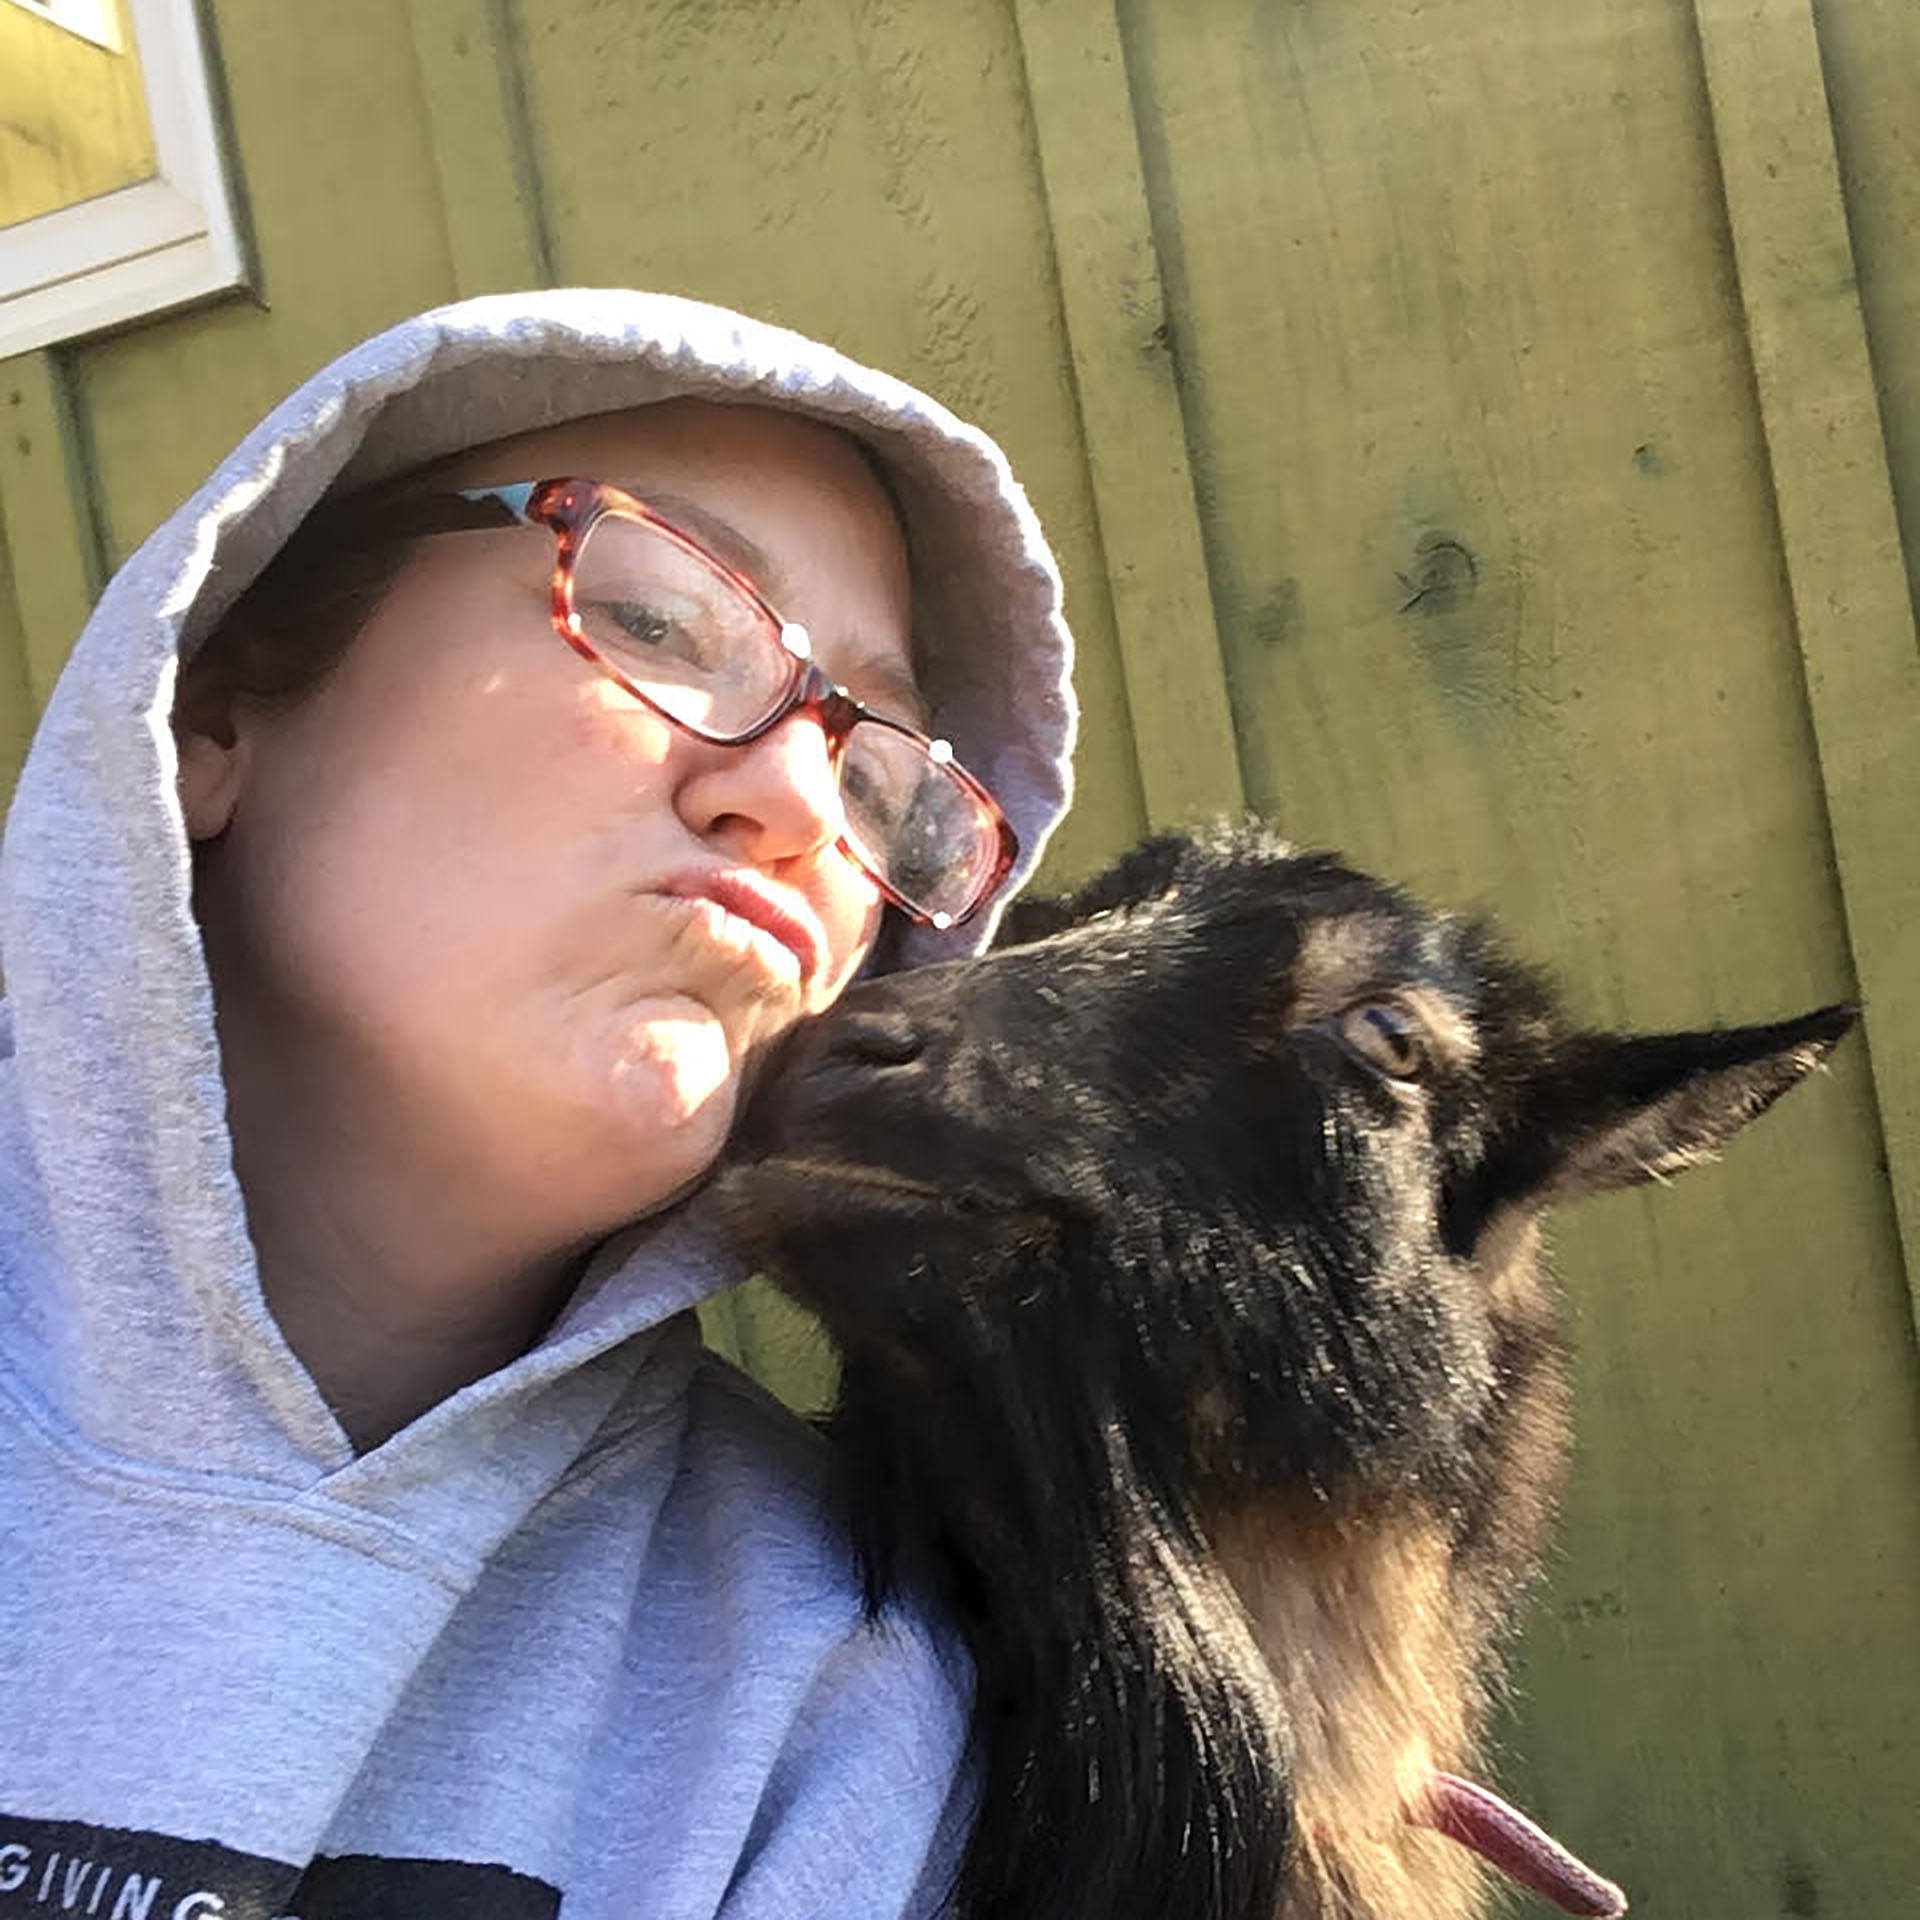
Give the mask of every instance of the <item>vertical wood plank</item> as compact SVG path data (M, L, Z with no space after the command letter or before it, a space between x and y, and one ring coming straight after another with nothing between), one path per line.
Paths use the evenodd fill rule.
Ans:
M1120 35L1110 0L1017 0L1016 8L1080 408L1148 818L1153 827L1244 809L1244 795L1173 366L1173 337L1158 265Z
M64 361L59 349L48 349L0 362L0 520L4 526L28 686L36 711L43 706L105 577L84 452Z
M515 23L507 0L408 0L407 13L445 214L448 247L461 296L552 283L553 275Z
M1920 8L1910 0L1848 0L1814 9L1848 225L1914 605L1920 609L1920 115L1914 108L1920 89Z
M38 713L28 675L23 627L18 607L4 515L0 512L0 811L12 789L25 757Z
M1920 655L1847 224L1810 0L1695 0L1696 15L1792 602L1855 970L1867 1011L1865 1026L1910 1291L1920 1315L1920 866L1913 854L1920 799Z

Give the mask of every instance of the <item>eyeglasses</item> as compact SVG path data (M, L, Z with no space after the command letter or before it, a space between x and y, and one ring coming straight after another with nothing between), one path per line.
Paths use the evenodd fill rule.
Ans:
M961 925L992 897L1017 857L1018 838L988 789L953 758L951 744L861 704L813 661L807 629L775 612L752 582L637 498L607 483L581 478L552 479L397 499L383 532L408 537L519 524L544 526L558 543L550 595L554 633L628 694L688 733L711 744L745 747L798 710L814 715L826 734L842 807L838 847L910 918L939 930Z

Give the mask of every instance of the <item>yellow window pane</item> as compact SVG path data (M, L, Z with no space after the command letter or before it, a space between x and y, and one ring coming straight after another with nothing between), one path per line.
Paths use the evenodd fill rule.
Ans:
M0 229L155 177L156 163L151 124L125 0L0 0Z

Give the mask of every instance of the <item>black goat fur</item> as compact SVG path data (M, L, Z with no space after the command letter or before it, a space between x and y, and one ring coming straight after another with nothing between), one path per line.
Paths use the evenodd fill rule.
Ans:
M1677 1172L1707 1156L1825 1057L1854 1018L1843 1006L1773 1026L1639 1038L1578 1032L1483 924L1427 911L1399 890L1250 828L1152 840L1071 899L1016 907L991 954L866 984L796 1035L755 1097L718 1192L748 1251L831 1332L844 1362L834 1431L871 1600L925 1579L971 1643L982 1798L955 1897L966 1920L1400 1920L1463 1920L1483 1900L1473 1856L1407 1818L1436 1771L1469 1767L1518 1599L1539 1562L1567 1445L1561 1342L1536 1224L1547 1203Z

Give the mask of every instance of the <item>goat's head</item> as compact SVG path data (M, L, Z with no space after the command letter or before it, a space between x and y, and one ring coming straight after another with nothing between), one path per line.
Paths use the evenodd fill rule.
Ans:
M1582 1034L1490 934L1337 863L1246 832L1151 842L1072 900L1017 909L995 953L863 986L797 1036L754 1105L721 1192L746 1241L780 1283L823 1318L845 1360L840 1420L869 1575L884 1588L902 1540L930 1541L980 1658L987 1783L963 1896L979 1912L1258 1914L1464 1913L1473 1898L1422 1819L1474 1838L1473 1806L1434 1807L1435 1782L1466 1763L1517 1591L1536 1563L1565 1445L1556 1319L1536 1251L1539 1214L1562 1198L1673 1174L1704 1158L1826 1055L1853 1019L1843 1007L1771 1027L1649 1037Z

